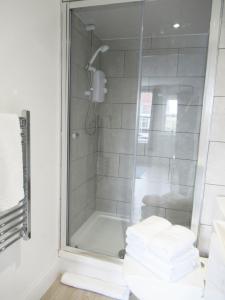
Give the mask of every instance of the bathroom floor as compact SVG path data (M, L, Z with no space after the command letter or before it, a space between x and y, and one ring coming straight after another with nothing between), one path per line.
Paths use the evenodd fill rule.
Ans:
M126 229L129 223L128 220L105 213L97 211L91 215L91 216L71 238L71 246L81 249L97 253L99 253L115 257L118 257L120 250L124 249L125 245L125 235Z
M48 290L46 293L40 300L108 300L112 299L98 294L74 288L64 285L60 283L59 279L57 279Z
M45 294L46 295L42 296L40 300L111 300L113 299L105 296L90 292L74 288L64 285L60 283L59 279L57 279L51 286ZM137 298L132 295L131 295L129 299L130 300L138 300Z

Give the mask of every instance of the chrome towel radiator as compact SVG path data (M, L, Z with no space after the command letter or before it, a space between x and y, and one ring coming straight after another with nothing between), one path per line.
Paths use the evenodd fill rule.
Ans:
M22 115L23 116L19 117L20 123L22 140L23 160L24 191L25 197L17 205L10 209L6 211L0 213L0 252L2 252L21 238L27 240L31 238L31 202L30 179L30 111L23 111Z

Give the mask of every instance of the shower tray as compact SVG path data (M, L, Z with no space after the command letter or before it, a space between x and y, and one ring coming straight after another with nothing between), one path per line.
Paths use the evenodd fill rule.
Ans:
M89 218L78 230L72 237L70 241L70 246L80 249L96 253L110 256L115 257L123 258L121 254L122 250L124 253L125 243L125 237L126 229L129 224L129 220L125 218L115 216L115 215L99 211L95 211Z

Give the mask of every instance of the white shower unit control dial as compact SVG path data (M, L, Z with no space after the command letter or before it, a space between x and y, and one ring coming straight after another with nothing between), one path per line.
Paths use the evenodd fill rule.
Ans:
M104 102L105 96L105 95L107 92L106 86L107 80L103 71L99 70L96 70L93 74L92 94L92 102L96 102L99 103Z

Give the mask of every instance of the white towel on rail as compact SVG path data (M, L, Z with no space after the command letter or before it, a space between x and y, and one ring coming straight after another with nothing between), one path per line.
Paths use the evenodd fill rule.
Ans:
M0 113L0 211L3 211L9 209L18 204L18 202L24 198L23 177L22 145L21 142L21 132L19 118L16 114L8 114Z

